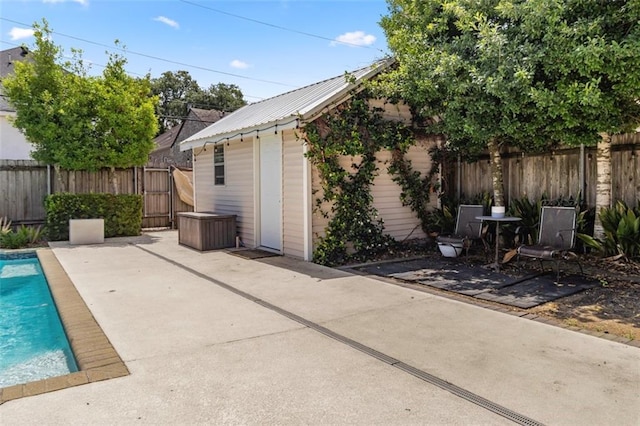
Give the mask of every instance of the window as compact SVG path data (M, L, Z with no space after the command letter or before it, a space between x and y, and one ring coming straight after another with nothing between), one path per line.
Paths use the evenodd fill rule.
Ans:
M214 185L225 185L225 177L224 154L224 143L219 145L215 145L214 150Z

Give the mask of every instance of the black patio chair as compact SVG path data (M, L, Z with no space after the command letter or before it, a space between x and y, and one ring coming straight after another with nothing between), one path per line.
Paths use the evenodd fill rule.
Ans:
M438 244L450 246L455 250L461 246L465 251L465 255L468 255L468 251L474 240L482 240L486 252L486 244L482 237L483 233L483 226L481 220L476 219L477 216L482 216L485 208L481 205L459 205L458 210L455 229L453 234L449 235L439 235L436 240Z
M543 260L547 260L555 262L556 266L556 283L558 283L560 278L560 261L574 260L578 263L581 273L584 274L582 267L576 254L570 251L575 247L577 228L576 224L577 220L577 209L573 207L543 206L541 211L538 242L534 245L522 245L517 248L518 262L520 265L520 258L524 257L536 259L540 262L541 270L544 271Z

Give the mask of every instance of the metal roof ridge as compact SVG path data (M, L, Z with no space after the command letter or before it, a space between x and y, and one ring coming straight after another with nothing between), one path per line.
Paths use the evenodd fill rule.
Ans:
M258 104L273 100L277 98L292 94L298 91L308 89L314 86L318 86L337 79L346 77L344 75L354 74L366 70L373 70L378 68L378 66L385 65L388 61L390 64L390 58L383 58L385 59L378 60L366 66L350 71L345 71L343 74L324 79L301 87L263 99L259 101L248 104L245 106L249 106Z
M215 123L200 131L180 143L186 150L188 146L199 146L206 139L215 137L220 140L244 134L243 130L253 129L273 123L280 123L295 116L304 120L313 117L327 105L337 102L344 95L348 95L349 91L355 88L364 80L368 79L394 63L393 58L389 57L376 61L364 67L336 76L247 105L223 117ZM356 77L354 82L349 81L346 77L350 75ZM339 79L344 80L338 84ZM287 107L283 107L286 101Z

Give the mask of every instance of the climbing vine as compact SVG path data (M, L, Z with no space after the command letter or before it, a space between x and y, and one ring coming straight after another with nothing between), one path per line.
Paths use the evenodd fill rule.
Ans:
M305 135L308 148L306 156L317 168L322 184L322 194L316 200L316 209L329 219L329 223L314 252L314 262L327 265L343 264L350 261L367 259L392 247L396 242L389 236L384 234L384 224L373 204L370 188L378 172L376 153L384 149L391 151L392 159L388 170L393 176L394 181L402 187L401 198L403 204L410 206L423 223L430 190L430 177L422 178L420 172L413 169L405 154L415 142L412 132L403 124L383 119L381 110L369 107L365 93L361 93L331 112L327 113L306 127ZM342 166L340 158L352 158L348 170Z
M431 168L430 172L424 176L418 171L413 168L410 160L406 158L407 151L408 147L400 146L391 149L392 159L388 170L392 177L393 181L397 183L401 188L400 199L403 205L410 207L420 221L421 227L425 234L429 232L427 224L429 212L427 208L430 200L429 195L433 187L433 177L438 171L437 166Z

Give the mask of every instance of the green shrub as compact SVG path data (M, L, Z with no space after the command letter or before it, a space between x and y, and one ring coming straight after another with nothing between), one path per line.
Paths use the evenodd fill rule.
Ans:
M435 209L428 212L425 219L427 232L431 236L442 234L452 234L455 228L457 212L457 206L450 207L450 206L443 205L440 209Z
M134 236L140 234L142 223L142 195L124 194L116 195L103 193L93 194L83 194L55 193L45 198L46 221L46 229L48 238L53 241L69 239L69 219L103 218L105 222L105 237L126 236Z
M640 258L640 201L637 207L633 208L626 205L625 201L618 201L612 208L603 208L600 212L599 216L604 230L604 239L596 239L587 234L578 234L578 237L583 241L585 245L595 250L604 256L617 256L630 260Z
M27 246L29 242L29 236L26 231L27 228L23 226L15 232L11 231L0 234L0 244L3 248L12 249L17 249L22 248Z
M42 226L34 227L28 227L23 225L15 231L12 230L10 221L5 218L0 218L0 247L8 249L19 249L38 243L42 238Z
M39 242L42 238L44 233L43 230L42 226L32 227L24 227L24 226L20 229L24 228L26 230L24 231L28 238L29 243L31 244L35 244Z

